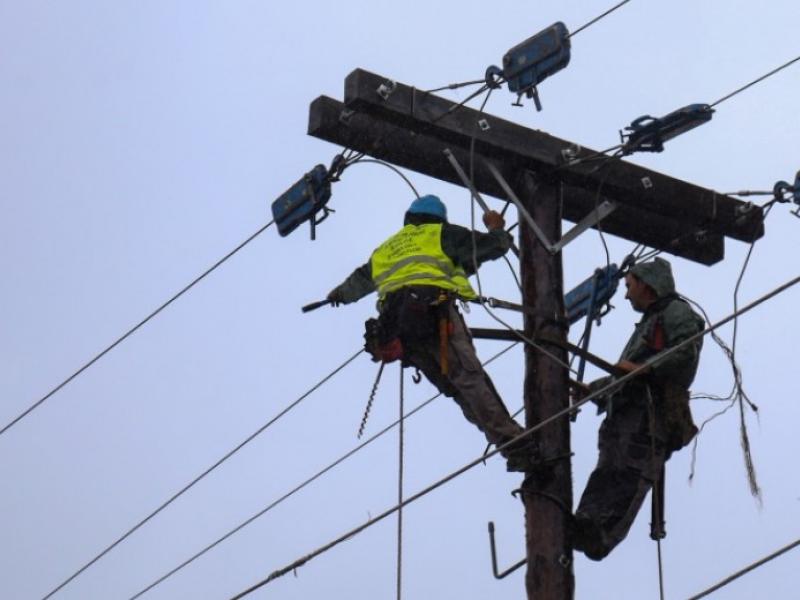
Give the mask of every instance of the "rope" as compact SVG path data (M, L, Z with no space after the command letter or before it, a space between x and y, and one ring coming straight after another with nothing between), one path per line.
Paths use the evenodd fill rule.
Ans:
M273 224L274 220L263 226L219 260L204 272L134 326L67 378L30 406L10 422L0 429L0 436L37 408L85 371L113 349L125 340L180 297L258 236Z
M137 523L47 594L43 600L51 597L88 569L144 525L165 509L176 500L240 450L294 408L301 402L325 383L342 370L364 351L362 348L306 392L210 466Z
M404 450L404 370L401 363L400 370L399 415L399 451L398 458L399 462L398 467L398 504L402 505L403 501ZM402 548L403 514L402 509L398 510L397 535L397 600L402 600Z
M800 545L800 539L799 539L762 559L750 565L721 581L717 584L706 590L688 599L689 600L698 600L709 595L715 591L727 585L736 579L776 558Z
M333 469L388 432L401 422L395 421L362 443L355 447L315 474L307 479L285 494L229 531L225 534L199 551L131 597L129 600L135 600L160 584L223 542L309 485ZM416 407L405 415L404 420L415 414L430 404L442 394L438 393ZM499 358L517 345L516 341L485 361L482 365L486 366Z
M519 442L539 430L561 418L570 414L594 398L600 396L626 382L678 350L726 324L733 319L749 311L799 283L800 276L797 276L754 301L740 310L719 321L715 324L691 336L682 342L647 360L636 369L620 377L615 381L589 394L571 406L557 412L486 454L481 456L443 478L405 499L402 503L387 510L343 535L271 574L251 587L231 598L231 600L237 600L282 576L297 569L316 557L330 550L334 547L384 519L402 508L435 490L481 463L487 458L493 456L510 446Z
M732 97L742 92L752 86L764 80L796 62L800 60L800 56L798 56L786 63L764 75L751 82L729 94L721 98L709 106L712 108Z

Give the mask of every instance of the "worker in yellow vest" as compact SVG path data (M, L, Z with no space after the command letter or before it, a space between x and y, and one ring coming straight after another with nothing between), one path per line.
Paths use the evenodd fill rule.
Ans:
M504 230L505 222L499 213L492 211L484 215L484 223L489 231L484 233L448 223L445 206L437 196L427 195L414 200L405 214L404 227L385 241L373 252L369 261L357 269L342 283L329 293L327 298L335 305L354 302L374 291L379 294L379 318L367 321L366 346L376 361L389 362L399 360L420 370L444 394L456 401L467 419L483 432L490 443L501 445L524 432L522 427L512 418L477 357L471 338L456 304L456 300L469 301L477 297L467 278L484 262L502 257L512 245L512 237ZM509 471L524 471L532 465L533 454L524 440L503 450Z

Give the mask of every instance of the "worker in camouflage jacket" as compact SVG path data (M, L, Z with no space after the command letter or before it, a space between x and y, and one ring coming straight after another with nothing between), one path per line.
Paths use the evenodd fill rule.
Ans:
M598 435L599 456L597 465L590 477L574 516L573 546L591 559L600 560L625 538L647 493L663 475L664 464L672 453L688 444L697 432L689 408L689 388L695 376L703 339L698 338L654 362L620 386L611 389L595 399L599 411L607 413ZM627 297L637 312L643 313L616 366L624 373L630 373L646 362L703 330L704 322L676 292L669 262L657 257L654 261L634 265L626 275ZM605 377L589 384L590 391L598 391L614 383L614 377Z
M524 432L522 427L512 418L478 359L468 330L456 306L456 300L468 301L478 298L467 278L484 262L502 257L512 245L512 238L504 229L505 221L499 213L492 211L485 214L483 220L489 231L484 233L448 223L445 206L437 196L427 195L413 201L405 215L403 228L389 238L373 252L369 261L355 270L346 280L329 293L327 298L335 305L354 302L374 291L378 292L379 319L367 321L366 346L376 361L390 362L401 358L405 365L415 366L443 393L457 402L467 420L479 428L491 444L502 445ZM524 441L501 450L508 462L508 471L524 471L532 459Z

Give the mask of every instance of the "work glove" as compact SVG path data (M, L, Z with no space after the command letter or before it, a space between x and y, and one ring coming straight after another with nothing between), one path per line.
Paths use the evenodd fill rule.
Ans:
M483 221L488 230L491 231L505 228L505 221L502 215L495 211L489 211L483 214Z
M336 287L326 297L329 302L335 307L337 307L341 304L347 303L343 292L340 287Z

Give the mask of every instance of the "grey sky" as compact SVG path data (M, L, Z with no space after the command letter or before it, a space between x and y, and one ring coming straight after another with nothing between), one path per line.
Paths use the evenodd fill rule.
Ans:
M0 299L0 427L10 420L268 220L270 202L316 163L328 163L338 148L305 135L309 103L321 93L341 99L344 76L358 66L424 89L478 77L510 47L559 19L573 30L613 4L609 2L318 2L6 2L0 2L0 268L5 286ZM39 598L361 347L362 322L373 313L373 301L302 315L298 307L323 296L398 226L411 194L400 178L375 164L352 167L334 189L333 214L310 243L306 226L283 240L272 228L200 285L0 438L0 598ZM798 2L721 0L656 2L636 0L573 39L571 65L541 85L544 112L511 107L508 92L494 93L486 111L591 147L606 148L617 141L617 131L642 114L661 115L691 102L711 102L797 55ZM800 490L793 458L798 452L794 368L797 289L740 320L738 353L748 394L761 410L747 417L764 503L760 509L747 492L735 409L708 426L700 440L695 481L689 486L690 450L670 460L664 557L667 598L684 598L800 536ZM127 598L353 447L376 367L364 356L56 596L63 599ZM226 598L392 505L396 498L397 438L392 432L146 595L150 598ZM522 571L498 583L491 577L486 521L496 521L503 566L524 555L522 507L509 493L520 480L495 459L409 507L405 515L405 598L522 598ZM669 143L664 154L635 156L635 162L719 191L766 189L800 169L797 150L800 65L796 65L719 106L712 122ZM394 595L395 525L389 519L260 591L253 598L388 598ZM406 491L411 494L479 455L485 445L451 400L441 398L408 421L406 432ZM657 597L657 567L646 504L626 541L602 564L576 557L578 600L630 600ZM797 274L798 226L787 205L775 208L757 245L739 297L744 304ZM732 311L732 291L748 246L728 241L725 261L710 268L672 259L680 290L702 303L715 321ZM794 598L798 554L790 554L728 587L719 599ZM593 338L592 351L615 359L637 318L620 294ZM575 495L579 495L596 458L597 417L586 410L573 427ZM565 251L565 280L569 288L606 261L598 235L590 231ZM694 390L727 395L731 385L730 367L708 339ZM521 405L522 352L516 348L489 369L511 410ZM369 436L397 417L398 373L394 364L387 369L366 430ZM415 186L445 199L453 222L469 223L469 198L464 190L411 173ZM512 300L518 297L507 267L499 261L481 271L484 294ZM431 385L406 383L406 406L415 406L433 394ZM620 261L634 244L609 237L612 260ZM698 422L720 406L699 400L692 405ZM472 309L470 325L495 324L481 309ZM477 350L486 359L503 345L485 341Z

